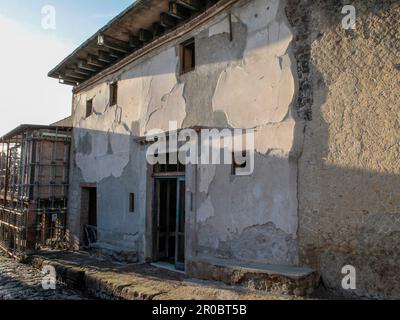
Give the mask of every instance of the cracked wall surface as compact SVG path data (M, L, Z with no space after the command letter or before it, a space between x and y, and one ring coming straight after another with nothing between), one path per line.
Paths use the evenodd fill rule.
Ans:
M254 174L247 177L239 177L231 176L231 166L211 165L198 166L197 218L196 235L199 258L221 258L273 264L294 265L298 264L297 237L297 168L296 159L300 145L297 136L301 125L292 114L292 102L295 98L296 75L293 66L290 48L292 35L284 13L284 1L247 1L232 10L232 21L238 30L246 31L246 38L235 38L235 42L243 42L240 46L240 58L233 60L219 73L211 104L215 119L232 128L255 128L256 157ZM224 30L222 20L216 29Z
M297 238L297 159L301 142L302 127L291 107L296 98L297 73L291 48L292 33L284 11L286 1L274 0L243 0L184 37L165 46L128 65L122 70L75 94L73 108L75 165L78 171L70 186L73 202L79 197L79 184L85 182L98 184L99 241L109 246L136 248L140 255L147 258L152 254L146 251L146 208L151 205L146 200L146 190L148 186L145 148L137 144L133 139L155 129L168 130L168 120L177 121L179 127L201 126L235 128L254 128L256 132L256 151L255 172L249 177L232 177L230 166L198 166L197 179L192 179L188 187L194 191L196 207L194 211L187 210L187 217L195 222L186 233L191 236L189 249L193 259L205 257L226 258L275 264L295 265L298 261ZM182 75L179 71L179 43L194 36L196 45L196 70ZM109 83L118 80L118 106L109 106ZM127 213L129 192L135 192L139 206L134 214ZM94 98L94 114L85 120L86 100ZM78 204L74 204L69 217L77 229Z

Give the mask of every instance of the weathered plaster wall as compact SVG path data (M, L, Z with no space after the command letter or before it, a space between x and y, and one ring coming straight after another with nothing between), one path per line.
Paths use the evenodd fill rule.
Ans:
M142 253L145 240L146 212L146 167L144 152L132 139L136 136L141 136L153 128L168 130L168 120L177 120L179 127L200 126L213 126L235 128L256 128L256 152L255 173L249 177L232 177L230 166L200 167L188 177L189 187L196 192L196 210L188 213L189 227L191 258L195 259L193 252L198 253L198 257L233 258L241 260L280 264L296 264L298 260L297 239L297 159L301 142L301 126L292 111L292 103L295 99L296 73L290 46L292 34L284 12L285 2L277 0L249 0L238 2L232 9L232 42L227 14L221 15L186 37L133 63L114 75L74 96L75 153L76 174L72 184L72 201L77 201L80 182L98 183L99 189L99 217L100 241L108 244L135 247ZM196 71L179 75L179 42L193 36L196 40ZM109 106L108 82L119 79L119 93L118 106ZM137 192L138 212L133 215L127 213L127 192ZM95 115L84 119L86 99L94 98ZM70 223L76 227L79 202L72 204Z
M239 30L244 30L247 36L239 39L244 43L239 45L241 58L231 62L219 74L212 100L212 106L215 119L220 119L221 123L214 124L237 128L256 128L256 153L254 174L247 177L232 177L230 166L198 166L198 186L196 222L197 250L200 258L223 258L274 264L293 265L298 263L297 244L297 160L299 141L296 134L301 126L292 115L291 104L295 98L296 74L293 66L290 48L292 35L285 17L283 1L249 1L244 5L232 10L232 19Z
M203 189L199 188L199 192L197 196L198 206L196 217L197 226L196 231L198 242L197 250L201 258L223 258L274 264L293 265L297 263L297 219L296 184L297 170L296 165L286 158L272 155L268 156L257 154L255 161L256 170L254 175L243 177L231 176L231 166L201 166L198 171L200 185L208 186Z
M298 67L301 86L298 101L298 109L302 115L312 115L312 121L307 122L305 133L304 149L299 165L299 179L300 223L299 234L301 262L321 271L325 285L347 294L354 294L372 297L400 297L400 279L398 269L400 262L399 248L400 230L400 129L399 117L400 85L399 57L400 47L400 1L351 1L357 12L357 30L345 31L341 26L341 9L348 1L312 1L294 0L288 1L287 12L296 32L294 47L299 63ZM341 270L344 265L353 265L356 269L357 291L341 291Z

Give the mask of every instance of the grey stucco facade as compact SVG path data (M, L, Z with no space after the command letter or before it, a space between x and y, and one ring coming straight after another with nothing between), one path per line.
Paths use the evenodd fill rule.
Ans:
M190 165L186 167L186 260L188 265L194 260L223 259L293 266L298 264L297 165L301 140L296 132L301 132L302 124L292 109L296 96L297 76L291 48L292 32L285 14L283 1L254 0L237 2L223 12L219 13L200 26L91 85L73 94L73 111L74 139L68 229L70 242L76 249L81 241L81 186L89 184L97 186L98 236L98 247L137 255L140 261L152 261L152 207L153 181L150 167L146 161L146 145L138 143L135 138L143 136L153 129L168 130L168 121L177 121L179 128L198 126L233 128L255 128L255 172L250 176L232 176L230 165ZM179 44L190 38L195 38L196 54L196 70L185 74L179 73ZM118 81L118 105L109 106L109 83ZM92 116L85 118L85 103L90 99L94 100L94 111ZM129 212L129 193L135 193L137 206L134 213Z

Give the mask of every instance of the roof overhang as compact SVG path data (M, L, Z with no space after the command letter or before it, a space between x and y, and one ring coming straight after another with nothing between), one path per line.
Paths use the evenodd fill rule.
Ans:
M49 77L59 79L60 83L76 86L85 82L94 76L165 35L194 18L216 4L220 0L138 0L134 3L97 32L67 57L48 74Z

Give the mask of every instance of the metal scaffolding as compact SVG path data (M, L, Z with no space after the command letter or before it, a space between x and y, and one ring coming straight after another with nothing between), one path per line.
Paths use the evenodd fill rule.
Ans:
M63 127L22 125L0 139L0 247L15 256L25 252L33 251L45 246L57 246L63 244L64 240L67 210L69 169L71 138L71 128Z

